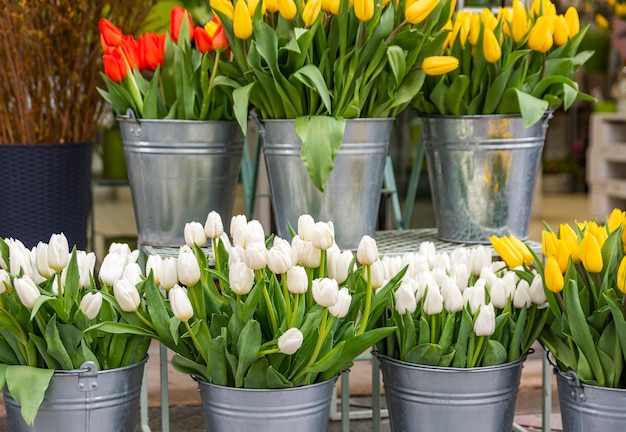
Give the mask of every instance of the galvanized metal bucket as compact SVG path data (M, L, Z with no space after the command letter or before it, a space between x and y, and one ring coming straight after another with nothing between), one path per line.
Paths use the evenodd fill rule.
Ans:
M138 243L145 245L164 247L178 247L184 245L184 227L187 222L196 221L203 224L209 212L213 210L219 213L227 226L232 215L243 151L243 136L237 122L169 120L137 120L129 116L121 116L117 118L120 125L138 233Z
M386 397L392 431L413 432L451 431L460 432L495 432L512 431L516 401L524 359L497 366L473 368L436 367L412 364L390 358L380 354L376 354L381 363Z
M568 432L598 431L621 431L626 429L626 390L594 386L581 383L576 373L572 371L564 372L559 369L555 368L563 431Z
M336 379L334 378L323 382L307 386L284 389L246 389L218 386L202 380L198 380L204 414L208 432L258 432L262 431L283 432L325 432L328 426L332 396L332 392Z
M420 116L439 240L462 243L488 243L491 235L499 236L512 234L523 240L527 240L536 181L538 174L550 113L532 127L525 128L521 115L432 116Z
M80 369L76 370L55 372L39 409L33 426L28 426L23 419L20 406L11 396L7 388L3 390L5 405L11 432L133 432L137 425L140 393L146 360L134 365L116 369L99 371L95 363L89 361L82 364Z
M277 235L290 240L289 222L295 230L299 216L308 213L317 221L332 221L335 229L336 241L340 248L355 250L363 235L373 235L376 227L385 165L394 118L379 119L357 119L347 120L342 144L334 163L334 169L325 184L323 194L314 186L301 159L302 143L295 130L295 120L263 120L261 131L264 141L264 152L269 181Z

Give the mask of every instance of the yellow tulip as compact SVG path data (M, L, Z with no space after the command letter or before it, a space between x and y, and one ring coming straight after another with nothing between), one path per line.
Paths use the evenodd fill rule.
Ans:
M277 0L279 13L284 19L289 20L293 19L296 15L297 11L297 8L293 0Z
M252 34L252 20L250 15L246 4L244 0L237 0L235 4L234 13L233 25L233 29L234 33L237 38L245 40L249 38Z
M490 63L495 63L500 59L501 55L501 48L499 43L496 37L491 29L485 27L483 37L483 48L485 60Z
M555 257L559 266L561 273L565 273L568 265L571 254L567 242L561 239L558 239L556 245L556 252Z
M374 0L354 0L354 12L356 16L360 21L365 22L369 21L373 17L374 13L374 6L375 8Z
M606 30L610 29L610 24L608 20L603 16L600 14L596 14L594 18L595 23L601 28Z
M537 52L546 53L553 46L553 39L552 32L550 28L550 19L544 17L540 17L531 29L527 41L529 48Z
M547 289L553 292L559 292L563 290L564 284L564 278L561 272L558 264L556 258L552 256L552 257L547 258L545 267L544 268L544 281Z
M564 17L567 22L569 30L569 35L571 39L573 37L580 32L580 24L579 15L577 9L571 6L565 11Z
M484 27L489 29L494 30L497 25L497 20L491 9L488 8L484 8L481 12L480 14Z
M501 7L498 13L497 20L502 22L502 29L505 35L510 36L511 32L513 13L513 9L509 7Z
M518 267L522 265L524 261L521 252L516 249L512 244L509 238L505 236L499 238L493 235L489 238L494 249L497 253L505 262L510 268L514 268Z
M321 11L322 0L308 0L303 9L302 14L302 18L306 26L312 26L317 20Z
M617 277L617 286L620 291L625 294L626 294L626 256L624 257L623 257L618 268Z
M251 17L253 17L256 9L259 2L259 0L247 0L248 2L248 10ZM262 1L262 14L265 15L267 6L266 7L266 2Z
M556 246L557 238L555 233L551 231L543 230L542 233L542 252L544 257L548 257L556 255Z
M211 8L224 14L229 20L233 21L234 15L234 7L230 0L211 0L210 3Z
M264 0L264 2L266 10L272 13L278 12L278 5L277 0Z
M533 17L544 16L556 16L556 8L554 4L549 0L534 0L531 5L530 12Z
M596 221L592 221L587 223L586 233L591 234L595 238L598 243L600 248L602 248L605 242L608 237L608 235L605 228L598 225Z
M528 15L526 10L522 4L521 9L516 9L513 15L512 24L512 37L515 43L519 42L527 34L529 26Z
M334 15L338 15L339 11L340 4L340 0L322 0L322 10L323 10L330 13Z
M522 254L525 265L531 265L533 260L533 256L528 247L528 246L519 239L513 235L509 235L509 239L514 247Z
M459 61L456 57L448 56L431 56L425 58L422 63L422 68L425 74L430 76L441 75L449 72L454 70L458 67Z
M603 264L601 249L595 236L588 233L586 233L582 240L580 246L581 260L584 267L588 272L594 273L598 273L602 270Z
M476 46L481 31L482 25L481 20L479 14L472 14L470 22L470 26L469 41L472 46Z
M615 16L622 18L626 17L626 4L620 3L621 4L616 4L614 10Z
M559 46L563 45L568 42L570 33L568 25L563 15L559 15L554 21L554 42Z
M439 4L439 0L416 0L410 7L406 8L405 13L405 17L408 22L412 24L418 24L424 21L430 14Z
M578 236L574 230L570 225L566 224L561 224L559 230L559 238L565 242L568 248L572 258L573 262L576 264L580 262L580 246Z
M623 223L625 219L624 218L624 212L616 207L610 214L607 220L606 228L609 233L620 227Z
M405 3L405 11L414 3L418 0L406 0Z

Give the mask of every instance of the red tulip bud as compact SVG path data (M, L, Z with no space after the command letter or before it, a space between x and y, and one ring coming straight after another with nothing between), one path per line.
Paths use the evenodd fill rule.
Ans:
M122 31L111 22L107 19L101 19L99 22L99 26L103 50L106 50L107 47L116 47L120 46L123 42L123 35Z
M179 6L175 6L171 11L170 16L170 32L172 39L176 42L178 41L179 35L183 20L185 16L188 21L188 25L189 33L190 40L193 40L193 32L194 26L191 17L187 11L183 8Z

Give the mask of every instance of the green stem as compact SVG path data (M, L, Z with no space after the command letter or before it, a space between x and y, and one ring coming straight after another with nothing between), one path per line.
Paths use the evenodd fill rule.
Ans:
M289 328L294 327L299 307L299 301L302 294L297 294L295 295L293 313L290 320L289 321Z
M390 43L398 32L406 25L408 24L408 21L406 19L396 27L389 35L385 41L385 45L389 45Z
M276 334L278 331L278 326L273 305L266 286L264 284L263 289L263 293L266 303L272 326L273 333Z
M474 349L474 353L470 367L475 367L477 363L480 356L482 350L482 346L486 337L487 336L482 336L478 338L478 342L475 351Z
M437 325L436 321L436 317L435 315L431 315L431 343L433 344L437 344L438 342L436 327Z
M208 365L207 355L204 350L204 349L199 342L196 337L187 321L184 323L191 338L194 344L198 350L202 357L205 363L205 365Z
M285 273L281 275L281 283L283 288L283 292L284 298L286 304L287 322L291 322L292 321L292 317L291 300L289 291L287 285L287 277L286 273Z
M326 277L326 263L327 251L325 250L321 250L320 257L319 278L323 278Z
M221 263L219 259L217 244L218 239L212 239L213 256L215 264L216 270L216 271L221 273Z
M278 348L274 348L274 349L265 350L261 351L257 354L257 358L259 358L263 357L267 355L274 354L279 352L279 350Z
M221 51L217 50L219 51L216 51L216 57L211 75L209 79L207 95L208 96L210 102L210 96L214 85L215 77L217 76Z
M143 315L139 310L136 310L135 313L138 318L147 326L152 330L155 330L155 328L153 324L145 317Z
M324 308L324 309L320 325L320 331L316 345L312 354L310 358L305 367L302 368L294 378L292 382L296 383L307 373L307 369L314 363L318 356L324 341L327 335L327 328L330 328L327 323L328 319L328 308ZM335 317L331 317L331 322L333 318Z
M371 277L371 265L364 265L367 276L366 299L365 308L362 315L362 319L359 325L359 327L356 333L357 336L363 333L367 327L371 305L372 296Z

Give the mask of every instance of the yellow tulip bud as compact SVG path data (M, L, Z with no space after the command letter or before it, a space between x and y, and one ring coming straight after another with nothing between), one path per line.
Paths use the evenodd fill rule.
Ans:
M308 0L303 9L302 14L302 18L306 26L312 26L316 22L319 15L321 11L322 0Z
M500 59L501 55L501 48L499 43L496 37L491 29L485 28L483 36L483 48L485 60L490 63L495 63Z
M454 70L458 67L459 61L457 58L450 56L429 56L431 57L426 57L422 63L422 68L425 74L430 76L441 75L449 72Z
M595 14L594 19L595 23L601 28L606 30L610 29L610 24L609 22L605 17L600 14Z
M559 238L565 242L568 248L573 261L576 264L580 262L580 246L578 236L571 226L567 224L561 224L559 230Z
M418 0L406 0L405 3L405 11L414 3Z
M417 0L409 7L405 11L405 17L408 22L412 24L418 24L424 21L430 14L439 4L439 0Z
M626 4L620 3L615 5L614 10L615 16L622 18L626 16Z
M245 40L249 38L252 34L252 20L250 15L246 4L244 0L237 0L235 6L234 12L233 29L234 33L237 38Z
M599 273L602 269L603 263L600 246L595 236L591 235L590 233L586 233L582 240L580 246L581 260L584 267L588 272L595 273Z
M339 0L322 0L322 10L323 10L330 13L334 15L338 15L339 12L340 2Z
M479 14L472 14L470 20L470 24L469 41L472 46L476 46L481 31L482 25Z
M527 34L529 26L528 16L527 11L524 7L519 0L514 3L514 12L512 20L512 37L515 43L520 41ZM522 5L516 7L515 4Z
M528 247L528 246L519 239L513 235L509 235L509 239L514 247L522 254L523 258L524 264L531 265L533 261L533 256Z
M277 0L264 0L265 9L271 13L279 12Z
M559 266L561 273L565 273L568 265L571 254L569 250L568 243L561 239L558 239L556 245L556 252L555 257Z
M354 0L354 11L355 15L360 21L365 22L369 21L373 17L374 13L375 3L374 5L374 0Z
M490 239L492 245L494 249L510 268L515 268L521 266L523 262L523 255L512 244L509 238L503 236L499 238L495 236L491 236Z
M511 30L513 14L513 9L508 7L501 7L498 13L497 19L502 22L502 29L505 35L510 36L511 34Z
M623 223L625 219L624 218L624 212L616 207L610 214L607 220L607 224L606 225L608 233L609 233L620 227Z
M538 52L545 53L553 46L553 39L552 32L550 28L550 19L541 16L535 23L533 27L531 28L527 42L530 49Z
M234 15L234 7L230 0L211 0L210 3L211 8L224 14L229 20L233 21Z
M564 16L566 21L568 25L570 38L574 36L579 33L580 29L580 24L579 15L577 9L571 6L566 10Z
M484 8L481 12L480 14L484 27L489 29L494 30L498 23L497 19L493 13L490 8Z
M563 15L559 15L554 21L554 41L557 45L561 46L568 42L569 38L569 34L570 34L568 25Z
M594 237L598 243L600 248L602 248L605 242L608 237L608 235L605 228L599 226L596 221L592 221L587 223L586 234L588 233Z
M546 288L552 292L559 292L563 290L564 284L564 279L563 275L560 270L556 257L552 256L547 258L545 267L544 268L544 281L546 285Z
M545 257L555 256L556 252L556 246L557 238L555 233L551 231L543 230L542 233L542 252Z
M620 291L625 294L626 294L626 256L624 257L623 257L618 268L617 277L617 286Z
M259 0L247 0L248 2L248 10L251 17L253 17L256 9L259 2ZM263 0L262 5L262 14L265 15L267 7L265 2Z
M284 19L289 20L293 19L296 16L297 10L294 0L277 0L279 13Z
M549 0L534 0L531 6L530 10L533 17L544 16L552 16L556 15L556 8L554 4Z

